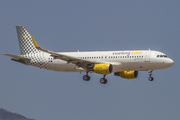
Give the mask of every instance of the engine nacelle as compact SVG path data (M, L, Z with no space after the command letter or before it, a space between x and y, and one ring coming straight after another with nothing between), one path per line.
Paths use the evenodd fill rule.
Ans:
M117 72L113 74L116 76L120 76L121 78L128 79L134 79L138 77L138 71L124 71L120 72Z
M100 74L106 75L112 73L113 69L112 65L108 63L103 63L105 64L95 64L94 68L94 72Z

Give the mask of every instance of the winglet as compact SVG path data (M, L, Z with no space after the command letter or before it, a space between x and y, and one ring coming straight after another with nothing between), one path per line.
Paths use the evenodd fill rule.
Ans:
M36 49L37 48L39 47L37 43L35 41L31 35L31 37L32 41Z

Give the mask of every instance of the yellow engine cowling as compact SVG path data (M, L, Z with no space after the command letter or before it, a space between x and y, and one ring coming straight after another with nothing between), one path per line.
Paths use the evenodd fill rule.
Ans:
M134 79L138 77L138 71L124 71L120 72L117 72L113 74L116 76L120 76L121 78L128 79Z
M95 64L94 68L94 72L100 74L106 75L112 73L113 69L112 65L108 63L104 63L106 64Z

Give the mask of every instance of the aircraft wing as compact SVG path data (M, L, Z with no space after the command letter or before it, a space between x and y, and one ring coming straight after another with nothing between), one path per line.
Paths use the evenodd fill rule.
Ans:
M3 55L4 55L14 58L24 60L29 60L31 59L19 56L8 54L3 53Z
M65 55L63 54L57 53L43 49L40 47L38 45L33 38L34 37L30 37L32 38L32 41L35 47L36 48L41 51L51 54L51 56L52 56L57 59L60 59L64 61L67 61L67 63L71 63L75 64L79 67L83 67L84 68L85 67L86 69L87 65L87 64L91 64L98 63L96 62L92 60L93 61L87 60L79 59L72 56Z

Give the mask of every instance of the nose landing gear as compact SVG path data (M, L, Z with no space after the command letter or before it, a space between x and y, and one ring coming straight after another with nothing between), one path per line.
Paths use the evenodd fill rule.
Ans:
M149 71L149 81L153 81L154 79L155 78L151 77L152 73L153 70L149 70L148 73Z

